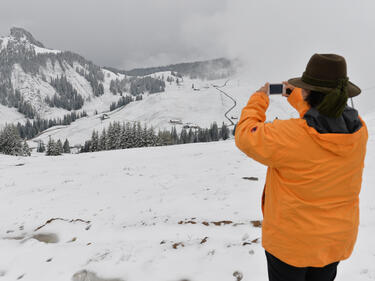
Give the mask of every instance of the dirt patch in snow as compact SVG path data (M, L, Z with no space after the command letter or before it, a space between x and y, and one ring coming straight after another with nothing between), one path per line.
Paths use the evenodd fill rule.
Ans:
M59 241L59 239L57 235L53 233L40 233L42 234L37 234L32 236L31 238L35 239L41 242L48 243L58 243Z
M73 281L123 281L123 279L116 278L112 279L106 278L102 278L97 276L96 273L85 270L81 270L73 275L72 280Z

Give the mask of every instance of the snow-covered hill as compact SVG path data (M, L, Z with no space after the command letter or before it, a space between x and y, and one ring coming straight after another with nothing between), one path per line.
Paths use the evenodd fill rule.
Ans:
M55 157L47 157L35 154L27 158L1 156L0 165L0 214L0 273L1 279L5 281L16 279L46 281L86 280L82 275L95 274L103 278L118 278L125 281L172 281L183 280L200 281L213 280L217 281L238 280L232 275L243 275L243 280L267 281L266 262L260 239L261 231L257 221L261 219L260 200L265 177L265 168L247 157L236 149L233 140L220 142L122 150ZM373 280L375 275L375 243L373 237L375 230L374 176L375 162L374 118L368 120L370 136L361 196L361 220L357 245L351 258L339 264L338 281L362 281ZM254 181L243 179L245 177L254 177L259 179Z
M10 108L2 105L0 103L0 129L6 124L16 123L21 122L19 123L24 123L26 120L26 118L14 108Z
M108 113L109 119L101 120L102 114L95 115L80 119L74 122L69 126L54 128L45 132L31 142L31 146L35 147L39 140L47 142L49 137L56 139L63 139L68 138L71 145L76 145L83 144L85 140L89 139L93 130L101 132L103 128L107 128L110 122L140 122L149 126L153 126L156 130L161 129L165 129L170 130L172 126L176 126L179 131L185 125L190 123L195 124L203 128L208 128L213 122L217 122L220 126L223 122L227 125L232 125L224 115L227 110L233 106L233 101L215 88L214 86L223 86L227 81L226 87L220 87L220 89L226 92L237 101L237 106L227 115L234 118L233 123L237 122L242 109L246 104L250 96L256 88L248 82L237 79L205 81L184 77L184 81L178 86L174 83L171 84L167 83L165 92L152 94L143 96L143 100L130 103L124 107ZM270 106L267 114L267 118L270 122L276 118L285 119L298 116L295 111L287 102L286 99L280 96L272 96ZM163 75L167 77L171 72L155 73L155 77ZM171 124L170 120L180 120L182 125Z

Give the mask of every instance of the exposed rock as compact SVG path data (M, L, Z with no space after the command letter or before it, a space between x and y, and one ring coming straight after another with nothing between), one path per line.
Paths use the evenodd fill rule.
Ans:
M251 223L253 226L254 227L261 227L262 225L262 221L258 220L254 220L256 221L251 221Z
M258 177L242 177L242 179L253 181L258 181L259 180Z
M58 243L59 241L59 239L57 235L53 233L43 233L39 234L36 234L31 237L32 238L37 240L41 242L48 243Z
M179 243L175 243L171 246L175 249L177 249L180 245L180 247L184 247L185 245L181 242L177 242Z
M239 271L235 271L233 274L233 275L236 279L236 281L241 281L243 278L243 274Z
M22 28L13 27L11 30L10 35L19 40L22 38L24 38L30 42L31 43L39 47L44 48L44 45L40 42L36 40L35 39L31 33Z

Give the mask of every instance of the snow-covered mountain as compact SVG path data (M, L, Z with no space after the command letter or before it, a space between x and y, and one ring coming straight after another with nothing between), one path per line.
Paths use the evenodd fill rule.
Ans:
M29 118L37 115L41 118L48 119L60 117L74 109L82 111L89 108L97 96L100 102L96 102L96 110L103 110L109 106L111 102L119 99L109 92L110 79L122 79L124 75L106 71L80 56L70 52L48 49L28 32L20 28L12 28L9 36L0 37L0 103L9 107L15 107Z
M165 90L160 77L144 79L138 76L154 73L161 69L157 68L145 69L138 69L131 71L120 71L113 68L103 68L98 66L79 55L68 51L53 50L47 48L27 31L20 28L12 28L9 36L0 37L0 103L9 107L14 107L31 119L37 115L41 118L48 119L56 117L61 117L72 110L85 111L90 114L95 111L102 112L108 110L111 103L119 101L119 95L126 94L138 95L147 92L156 92ZM226 76L231 68L230 61L224 60L215 60L210 63L201 62L168 66L162 69L178 69L184 71L190 75L199 74L209 76L209 65L215 65L215 76Z

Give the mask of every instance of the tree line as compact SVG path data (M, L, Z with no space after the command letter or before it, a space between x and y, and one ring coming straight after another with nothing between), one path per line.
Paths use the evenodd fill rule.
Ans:
M32 139L40 133L49 128L59 125L69 125L76 120L87 116L87 112L83 111L79 113L73 111L73 112L67 114L62 117L64 118L45 119L37 118L31 122L28 118L25 124L17 123L16 127L21 138Z
M184 127L178 134L176 127L172 127L171 131L167 130L160 130L156 133L153 128L142 127L140 123L133 123L127 122L125 123L116 122L110 123L109 127L100 133L94 130L90 139L85 142L80 151L81 153L86 152L91 152L108 150L121 149L140 147L161 146L179 144L205 142L224 140L228 139L230 133L228 127L223 123L220 129L215 121L210 127L205 129L200 128L196 129L190 128L188 132Z
M59 138L56 142L54 139L51 138L50 137L46 148L43 141L39 141L37 149L37 152L42 153L46 152L45 153L45 155L50 156L56 156L61 155L64 153L71 153L70 146L68 139L65 140L64 144L62 144L62 142Z
M121 97L116 104L116 102L111 103L110 107L110 111L112 111L116 109L126 105L134 101L134 99L130 96L124 96L126 97ZM142 97L141 94L139 97L143 98ZM138 99L138 96L137 97Z

